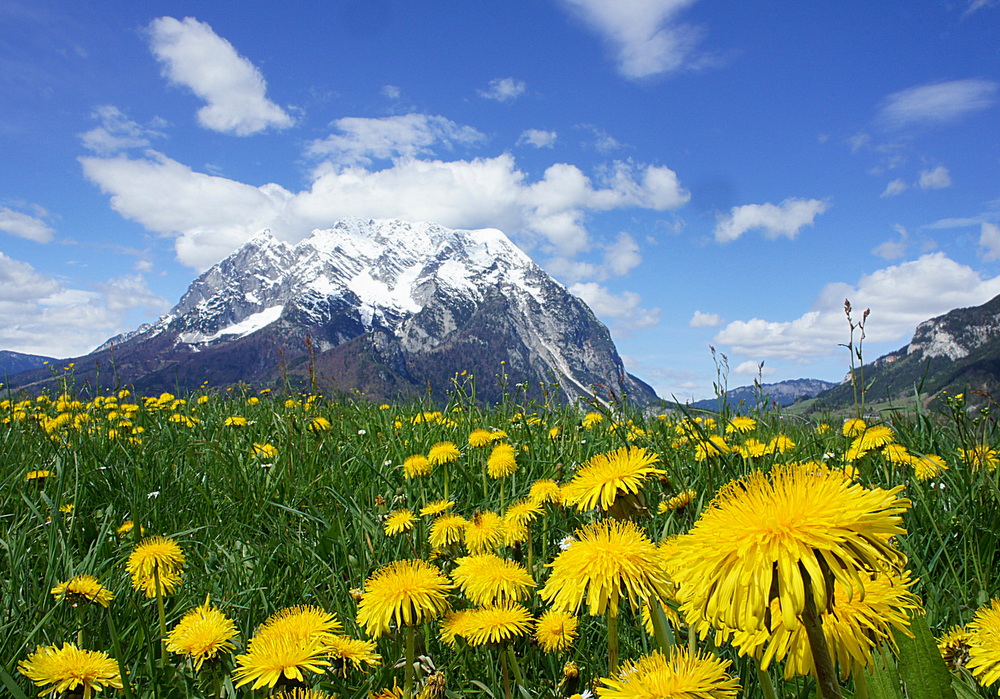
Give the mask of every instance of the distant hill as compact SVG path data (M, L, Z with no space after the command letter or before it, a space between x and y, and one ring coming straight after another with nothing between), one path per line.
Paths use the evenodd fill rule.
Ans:
M50 357L37 355L27 354L11 351L0 350L0 382L3 382L6 378L22 372L41 368L48 362L55 362L60 360Z
M1000 295L980 306L957 309L923 322L917 327L910 344L864 365L864 382L868 386L866 403L889 401L905 403L912 398L919 388L924 404L936 403L944 394L955 395L964 392L972 405L988 402L984 394L1000 400ZM853 389L849 381L819 395L813 406L813 410L831 410L852 405L854 400Z
M745 412L755 407L759 395L767 401L776 403L784 407L804 398L810 398L837 385L833 383L816 379L793 379L770 384L762 384L758 387L751 385L727 390L727 401L730 409L740 412ZM719 406L718 399L712 398L691 403L690 407L698 409L716 410Z

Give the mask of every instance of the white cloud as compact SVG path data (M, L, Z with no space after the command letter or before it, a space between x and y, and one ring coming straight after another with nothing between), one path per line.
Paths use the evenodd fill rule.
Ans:
M653 327L660 323L660 308L648 309L641 307L641 297L634 292L626 291L619 295L611 292L605 287L594 282L574 283L568 290L583 300L599 317L611 319L614 325L626 330Z
M994 103L998 86L996 82L983 79L965 79L935 83L913 87L889 95L882 103L877 117L880 122L890 128L942 124L956 120L972 112L987 108Z
M93 112L92 117L101 121L99 126L80 135L82 144L89 150L101 156L108 156L130 148L145 147L149 145L150 138L163 135L149 127L142 126L130 119L116 107L112 105L103 105Z
M883 192L880 196L883 198L899 195L907 190L909 186L903 179L896 179L888 183L888 184Z
M695 328L710 327L717 327L722 324L722 319L720 315L713 313L706 313L696 309L689 323L689 327Z
M981 258L985 261L990 262L1000 259L1000 226L984 221L981 225L981 230L979 242L980 254Z
M690 64L695 47L702 33L692 26L676 22L677 15L697 0L618 0L611 2L604 0L562 0L571 9L602 36L614 48L619 72L628 79L638 79L658 74L674 72Z
M524 94L527 88L526 82L510 77L505 78L497 78L490 81L487 89L481 89L477 91L481 97L501 102L510 102L515 100Z
M246 58L240 55L228 41L216 34L210 26L191 17L180 20L170 17L160 17L149 24L152 52L163 65L164 75L172 82L186 87L208 104L197 111L199 123L206 128L221 132L230 132L240 136L255 134L271 127L282 129L293 125L293 120L281 107L266 98L266 83L260 71Z
M811 311L791 321L769 321L759 318L729 323L714 339L717 344L729 346L734 354L771 359L806 361L844 351L838 345L847 341L849 330L843 308L844 300L849 298L855 310L855 319L860 318L861 309L870 308L871 313L866 326L866 340L870 342L903 342L909 340L918 323L959 307L981 305L1000 293L1000 276L984 279L978 272L949 258L942 252L925 255L916 260L878 270L862 277L855 286L840 282L829 284L821 291Z
M411 157L433 153L432 146L441 145L450 149L454 144L471 145L485 140L485 136L471 126L462 126L444 117L415 113L405 115L380 118L365 118L349 117L336 120L334 124L341 133L311 143L307 149L312 156L327 157L342 165L369 164L372 159L388 159L398 157Z
M769 203L738 206L732 208L728 216L720 217L714 232L716 240L720 242L729 242L737 239L749 230L762 229L766 238L773 239L783 235L794 240L802 227L812 225L816 216L826 211L828 205L825 201L813 199L807 200L793 198L784 200L779 206Z
M432 221L454 228L498 227L526 244L541 244L546 254L571 259L593 246L583 221L589 212L629 208L665 210L682 206L689 198L673 171L661 166L643 166L621 162L612 165L596 182L575 166L563 163L550 166L541 178L531 183L509 153L492 158L450 161L403 158L380 170L325 162L315 169L310 187L295 194L273 183L256 187L225 178L201 173L152 150L141 158L80 158L86 176L110 196L114 210L154 232L174 237L180 261L201 271L217 261L264 228L269 228L278 236L293 242L307 236L315 227L327 227L346 216Z
M874 254L889 260L899 259L905 256L909 239L909 234L904 226L897 224L894 229L900 234L900 239L885 241L872 250Z
M943 166L939 166L931 170L925 170L921 171L918 183L923 190L938 189L950 187L952 183L948 169Z
M996 4L994 0L969 0L968 5L962 15L963 19L968 16L981 9L992 7Z
M553 131L548 131L536 129L528 129L521 134L517 142L518 145L526 144L531 145L537 148L552 148L557 139L557 133Z
M54 231L41 217L33 216L12 209L8 207L0 207L0 231L16 236L41 243L47 243L53 239ZM40 215L45 216L46 212L42 210Z
M775 368L766 366L761 362L748 360L739 364L732 371L736 375L755 377L759 376L764 377L772 375L776 372Z
M389 99L394 100L398 100L401 95L401 90L398 86L390 85L386 85L380 90L381 94Z
M168 301L151 292L141 276L133 275L112 279L97 285L91 290L70 288L53 278L39 273L27 263L9 258L0 252L0 347L9 350L58 357L70 357L87 353L110 337L132 327L127 318L131 311L142 308L145 313L159 314L168 308Z
M605 247L605 265L611 273L617 276L623 276L642 263L642 258L639 252L639 246L627 232L620 232L615 241Z

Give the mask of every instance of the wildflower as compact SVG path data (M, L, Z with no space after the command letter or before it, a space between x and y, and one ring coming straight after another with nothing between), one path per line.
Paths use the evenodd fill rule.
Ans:
M662 514L671 511L682 509L691 503L697 496L696 491L688 489L660 503L658 507L658 512Z
M440 629L441 640L451 647L455 646L457 637L466 637L467 630L472 621L472 616L475 610L471 609L452 611L447 613L440 625Z
M267 634L254 639L248 653L236 656L237 666L232 675L237 688L252 682L252 690L264 687L274 687L280 683L294 687L305 687L306 672L321 673L330 664L327 658L327 645L316 637L296 638L278 634Z
M240 416L230 416L225 419L224 424L225 426L240 427L247 426L248 422L247 418Z
M126 569L131 574L133 587L144 592L147 597L155 597L161 592L169 595L180 582L181 568L185 561L185 557L179 545L174 540L163 537L151 537L143 540L134 548L126 563ZM158 577L162 590L157 590L155 582Z
M576 540L558 555L550 565L552 573L540 594L543 600L550 601L555 609L576 612L585 598L590 615L604 614L610 606L611 615L617 615L620 598L627 597L635 608L644 597L668 593L669 582L655 546L632 522L603 520L576 530Z
M608 510L621 494L637 494L642 484L648 477L662 475L666 472L652 466L660 460L658 456L640 447L624 447L608 453L596 455L583 464L574 477L562 490L562 498L567 504L576 505L579 510L596 509L599 505L602 510Z
M464 535L466 547L470 553L482 553L499 548L504 542L504 522L496 512L486 511L484 512L476 512L471 521L467 524Z
M432 467L430 461L423 454L415 454L406 458L402 466L405 478L414 478L428 475L431 471Z
M465 620L462 634L472 646L484 645L488 643L497 643L524 635L529 630L532 620L530 612L521 604L509 601L476 609L471 612Z
M82 602L95 603L107 608L114 595L109 589L100 584L95 576L82 574L74 577L53 587L50 593L58 600L65 600L74 608Z
M958 450L961 458L966 464L975 470L984 470L994 471L1000 463L1000 458L998 458L998 452L983 444L975 445L967 450L961 448Z
M49 693L58 694L71 691L80 695L78 688L82 688L82 699L92 699L94 692L101 692L105 686L122 689L118 662L102 652L80 649L70 643L64 643L61 649L54 646L40 646L25 660L18 662L18 670L32 681L37 687L46 687L39 696Z
M864 433L866 429L866 425L865 421L859 418L846 419L842 427L842 432L845 437L851 438L859 436Z
M541 505L528 498L512 503L507 509L504 514L504 520L520 525L526 525L535 520L542 511Z
M736 416L731 419L725 430L727 434L735 432L743 434L753 431L757 425L756 420L747 416Z
M236 625L223 612L211 606L207 596L204 604L191 610L185 614L166 637L167 650L173 653L188 656L193 661L195 670L199 671L205 661L215 659L220 652L234 650L235 646L232 641L237 635Z
M937 643L938 649L944 661L951 671L956 672L962 667L967 666L970 656L972 633L967 629L960 626L953 626Z
M424 560L410 559L391 563L379 569L368 578L358 610L357 621L366 628L367 635L377 638L387 631L393 622L397 626L412 626L443 614L449 607L447 596L453 586L442 572Z
M924 455L910 455L908 462L914 470L914 476L921 481L925 481L938 476L942 474L948 467L944 460L939 456L932 454L926 454Z
M561 503L561 489L558 483L550 479L541 479L534 482L529 491L529 499L540 504L547 502L557 504Z
M313 432L318 432L329 431L332 427L330 422L327 418L320 416L316 416L311 419L308 426L308 429Z
M740 689L739 681L727 673L730 662L709 654L691 653L684 648L675 647L668 656L656 651L635 661L626 661L612 677L598 680L602 685L597 690L599 699L683 699L687 697L698 697L702 699L724 699L735 698Z
M992 599L988 606L980 607L967 627L971 634L969 641L969 660L968 667L981 686L988 687L995 683L1000 677L1000 599Z
M430 527L429 542L435 548L443 548L450 545L462 543L470 521L457 514L449 513L436 518Z
M736 447L736 451L745 458L749 459L760 458L764 456L768 453L768 446L756 438L749 438L742 444Z
M409 531L413 528L416 521L416 517L413 512L407 509L392 511L387 517L384 524L384 530L387 535L393 535Z
M526 598L536 583L523 565L515 561L501 558L491 552L458 558L456 566L451 575L468 599L478 606L508 600L516 601Z
M695 459L698 461L703 461L707 459L714 458L730 453L731 449L722 436L714 434L706 436L708 438L697 438L695 445Z
M475 429L469 434L468 441L469 446L474 447L482 447L487 446L493 441L491 433L484 429Z
M578 619L573 614L560 610L548 610L536 621L534 637L544 652L548 653L566 650L571 645L577 636Z
M455 501L441 499L429 503L418 512L422 516L435 516L447 510L455 504Z
M254 456L265 459L273 459L277 457L278 453L278 449L269 443L253 443L253 452Z
M586 414L582 420L582 425L584 428L589 430L603 422L604 417L601 413L591 412Z
M430 448L427 458L431 465L440 465L456 461L461 455L461 453L456 445L451 442L438 442Z
M687 614L702 613L712 624L737 629L757 629L774 596L780 597L782 620L786 629L794 631L805 606L804 585L809 584L818 610L827 608L833 592L829 575L846 585L848 596L865 593L862 573L890 568L901 569L906 558L886 542L890 537L903 534L900 514L910 507L910 501L897 497L903 486L891 490L869 489L848 480L843 473L812 464L805 466L778 466L769 474L756 471L723 487L689 533L672 540L671 573L688 595L681 609Z
M513 446L505 442L496 445L493 449L487 461L487 471L491 478L497 479L511 475L516 471L518 467Z
M876 425L867 428L859 435L855 438L855 442L858 448L862 451L871 451L882 447L895 441L895 436L893 430L887 426L881 425Z
M377 665L381 662L381 657L375 650L377 645L373 642L356 639L346 636L339 635L331 638L328 644L328 652L332 658L340 660L345 663L349 662L355 669L360 668L362 664Z

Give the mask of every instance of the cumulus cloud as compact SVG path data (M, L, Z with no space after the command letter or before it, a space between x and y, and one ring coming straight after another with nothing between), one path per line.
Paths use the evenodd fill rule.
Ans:
M271 127L282 129L293 125L293 119L279 106L266 98L266 83L260 71L246 58L240 55L227 40L217 35L210 26L191 17L180 20L170 17L160 17L149 24L150 47L154 55L163 65L164 75L173 83L187 87L207 104L198 111L198 121L204 127L216 131L243 136L254 134Z
M722 319L720 315L713 313L706 313L696 309L689 323L689 327L695 328L712 327L717 327L722 324Z
M904 257L907 249L909 238L909 234L905 227L898 224L894 227L900 237L898 239L886 241L875 247L872 251L874 254L888 260L898 259Z
M477 91L480 96L484 98L501 102L512 102L524 94L527 88L525 81L515 80L512 76L505 78L497 78L490 81L486 89L481 89Z
M168 307L167 301L149 290L144 279L136 274L108 280L89 289L76 289L37 271L29 264L9 257L0 252L0 347L14 351L58 357L70 357L87 353L110 337L132 327L126 316L134 310L141 309L148 314L163 313Z
M398 100L401 95L401 90L398 86L386 84L381 90L381 94L389 99L394 100Z
M889 182L885 189L880 196L881 198L885 198L899 195L907 190L909 186L903 179L896 179L890 182Z
M517 167L512 155L453 161L400 158L380 170L326 161L313 170L310 187L295 193L273 183L257 187L197 171L152 150L143 157L80 158L86 177L110 196L113 209L151 231L174 237L180 262L202 271L264 228L291 242L347 216L433 221L454 228L498 227L524 243L541 245L544 253L570 260L594 245L584 225L587 213L639 207L659 211L680 207L690 198L673 171L666 167L619 162L592 178L576 167L562 162L551 166L534 182ZM620 242L618 265L625 264L627 245Z
M372 159L389 159L397 157L412 157L433 153L433 146L443 146L450 149L454 144L471 145L484 141L486 137L473 127L460 125L444 117L415 113L405 115L380 118L347 117L336 120L333 124L340 133L312 142L308 148L309 155L327 157L341 164L370 164Z
M518 145L528 144L538 148L552 148L557 138L557 133L553 131L548 131L536 129L528 129L521 134L517 142Z
M994 103L998 87L996 82L983 79L963 79L916 86L891 94L883 101L878 113L878 121L889 128L896 129L914 126L934 126L954 121L968 114L987 108Z
M791 321L770 321L759 318L731 322L714 337L715 344L729 346L734 354L805 362L843 350L838 345L846 340L848 328L843 309L844 299L850 299L855 310L870 308L871 313L866 326L866 339L870 342L904 342L910 338L918 323L956 308L979 305L1000 294L1000 277L984 278L972 268L954 261L941 252L935 252L911 261L881 269L862 277L856 285L833 283L824 287L810 311Z
M981 225L981 229L979 241L979 254L984 261L992 262L1000 259L1000 226L984 221Z
M674 72L691 64L696 46L702 33L695 27L677 21L677 16L697 0L619 0L615 3L604 0L563 0L564 4L607 41L614 51L619 72L628 79L639 79L659 74Z
M813 224L815 217L828 209L827 202L814 199L806 200L793 198L785 200L779 205L769 203L761 204L752 204L733 207L728 215L720 218L714 232L717 242L731 242L750 230L762 229L765 237L771 239L783 236L793 239L797 236L802 227Z
M80 135L81 142L87 149L98 155L105 156L112 155L126 149L149 146L151 138L163 135L152 127L142 126L129 118L114 105L102 105L93 112L92 117L100 121L100 125Z
M931 170L925 170L921 171L918 183L921 189L927 190L932 189L938 189L950 187L952 183L948 169L943 166L939 166Z
M751 360L747 360L739 364L732 371L736 375L755 377L759 376L764 377L772 375L776 372L775 368L766 366L763 362L756 362Z
M19 237L41 243L46 243L52 241L54 234L54 229L42 219L48 214L43 210L39 210L40 216L34 216L6 207L0 207L0 231Z
M583 300L593 310L596 315L604 319L610 319L613 327L628 330L653 327L659 323L661 312L659 308L648 309L641 306L641 297L636 292L626 291L621 294L614 294L605 287L595 282L571 284L569 291Z

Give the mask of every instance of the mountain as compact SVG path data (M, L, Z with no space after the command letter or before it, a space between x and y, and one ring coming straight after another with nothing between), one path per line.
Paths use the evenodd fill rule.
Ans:
M739 412L745 412L757 404L758 395L767 401L777 403L781 406L787 406L803 398L812 397L837 385L836 384L816 379L793 379L770 384L750 385L727 390L726 396L730 408ZM719 409L719 402L717 398L711 398L690 403L690 407L700 409L715 410Z
M870 385L866 394L866 402L912 400L918 386L923 400L927 404L938 401L946 393L954 396L964 392L972 405L985 403L983 393L1000 399L1000 295L980 306L957 309L920 323L908 345L881 357L863 367L865 385ZM848 376L847 381L817 397L814 410L826 410L853 405L854 392Z
M21 372L40 368L51 362L57 362L58 360L51 357L28 354L10 351L0 350L0 378L8 376L12 376Z
M477 377L477 398L495 402L502 394L496 377L502 370L509 376L511 393L522 383L533 397L547 392L567 401L591 394L594 385L626 394L642 406L657 399L651 388L626 372L608 331L581 299L572 296L498 230L453 230L434 224L384 220L347 219L292 245L278 240L265 230L197 278L173 309L157 321L108 340L92 354L77 360L76 379L100 384L129 383L144 391L193 389L205 382L216 387L242 382L257 386L290 384L295 388L309 387L314 379L322 390L358 390L376 399L430 395L442 403L456 376L464 371ZM104 366L100 373L81 374L81 367Z

